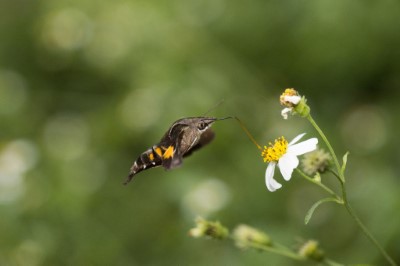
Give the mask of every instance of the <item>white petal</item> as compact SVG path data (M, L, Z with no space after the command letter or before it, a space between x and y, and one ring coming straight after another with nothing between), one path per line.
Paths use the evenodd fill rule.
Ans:
M288 148L286 153L289 153L297 156L300 155L310 152L316 149L317 148L318 140L317 138L312 138L305 141L301 142L297 144L291 145L289 144Z
M296 105L300 102L301 98L300 96L284 96L284 101L289 102Z
M276 181L273 177L276 164L275 162L270 162L272 163L269 163L266 170L265 179L266 185L269 191L273 192L278 189L282 187L282 185Z
M306 133L301 133L303 134L300 134L297 136L291 141L290 142L288 145L290 146L290 145L294 144L302 138Z
M280 169L280 171L283 177L286 181L289 181L290 180L294 169L298 166L299 162L298 158L296 156L292 154L286 153L286 154L282 156L279 160L278 165Z
M292 110L292 108L284 108L281 112L282 117L285 119L289 118L288 117L288 115Z

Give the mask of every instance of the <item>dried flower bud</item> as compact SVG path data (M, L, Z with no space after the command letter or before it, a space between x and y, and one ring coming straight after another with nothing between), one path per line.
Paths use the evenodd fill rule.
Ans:
M301 117L305 117L309 115L310 111L310 107L306 104L306 100L304 96L302 98L297 91L292 88L289 88L284 91L280 97L280 101L281 105L285 107L282 111L281 114L285 120L286 119L288 118L288 114L297 114L301 116Z

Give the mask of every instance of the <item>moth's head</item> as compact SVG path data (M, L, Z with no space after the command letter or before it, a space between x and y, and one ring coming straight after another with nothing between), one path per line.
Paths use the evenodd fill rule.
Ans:
M200 132L202 132L208 129L217 119L218 118L206 117L203 117L195 119L194 123L197 128Z
M193 118L193 121L197 128L200 132L203 132L209 128L215 121L229 119L227 118L232 118L230 117L221 118L205 117L200 117L196 118Z
M188 118L184 118L177 121L172 125L175 126L179 125L183 126L187 126L192 128L196 128L199 132L203 132L210 128L211 126L215 121L227 119L232 117L221 118L207 117L190 117Z
M209 117L190 117L188 118L184 118L177 121L173 124L173 128L175 126L185 126L189 127L193 129L197 129L201 132L205 131L206 130L217 120L219 120L217 118Z

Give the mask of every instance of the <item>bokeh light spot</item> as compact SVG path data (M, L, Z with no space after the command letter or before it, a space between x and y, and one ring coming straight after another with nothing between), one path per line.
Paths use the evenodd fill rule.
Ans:
M116 5L110 6L105 13L100 15L95 22L95 30L93 33L93 38L85 49L85 57L88 62L93 65L107 68L113 66L118 63L127 56L132 46L132 35L135 30L133 25L139 15L134 13L130 4L131 3L126 3L120 4L116 3Z
M22 265L33 266L42 265L45 253L42 246L37 242L29 239L24 241L15 249L15 250L14 258L16 265Z
M83 155L88 149L90 138L90 134L89 127L84 119L75 114L62 114L54 117L45 125L44 136L45 147L51 156L58 159L67 160L71 160L76 159Z
M182 202L183 208L185 212L188 212L192 215L199 215L205 217L212 213L220 210L225 207L228 203L231 197L230 192L227 186L221 181L217 179L207 179L197 185L191 190L187 193Z
M71 194L76 195L88 195L96 191L103 184L106 179L107 168L105 162L93 154L88 154L78 160L70 161L62 165L61 170L61 177L63 178L64 186Z
M82 11L75 9L61 9L47 15L44 21L41 34L42 41L48 49L59 51L71 51L79 49L89 41L92 34L92 27L90 19Z
M22 174L33 167L37 163L38 157L38 152L36 147L31 141L25 140L16 140L11 142L1 151L0 156L0 169L4 172L8 174Z
M17 140L11 142L0 151L0 203L8 203L17 200L23 194L24 190L23 176L25 172L34 167L38 160L38 154L36 146L32 142L25 140Z
M120 114L121 120L124 125L132 130L143 130L153 125L158 119L162 109L162 104L160 95L156 89L147 89L133 90L123 101L120 106Z

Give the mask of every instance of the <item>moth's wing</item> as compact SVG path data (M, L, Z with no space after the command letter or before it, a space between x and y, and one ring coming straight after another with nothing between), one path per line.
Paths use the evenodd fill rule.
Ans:
M185 132L183 129L175 139L169 139L171 140L169 145L165 145L165 147L168 147L165 152L163 158L162 164L165 169L169 170L177 167L181 165L183 160L183 157L201 141L201 137L188 138L188 136L185 137Z
M181 165L182 163L183 155L180 150L179 147L180 139L182 138L177 138L176 140L168 144L164 144L165 150L163 151L162 160L162 166L167 170L169 170L177 167Z
M176 138L169 138L169 142L167 142L167 146L165 143L163 147L167 147L163 155L162 164L165 169L169 170L177 167L181 165L184 157L189 156L193 151L197 150L206 145L212 141L215 135L213 131L210 128L205 131L198 137L192 138L185 137L183 129Z
M215 135L214 131L210 128L209 128L201 134L199 142L195 145L194 144L191 148L190 147L186 153L184 153L183 157L185 157L189 156L195 151L210 143L215 137Z

